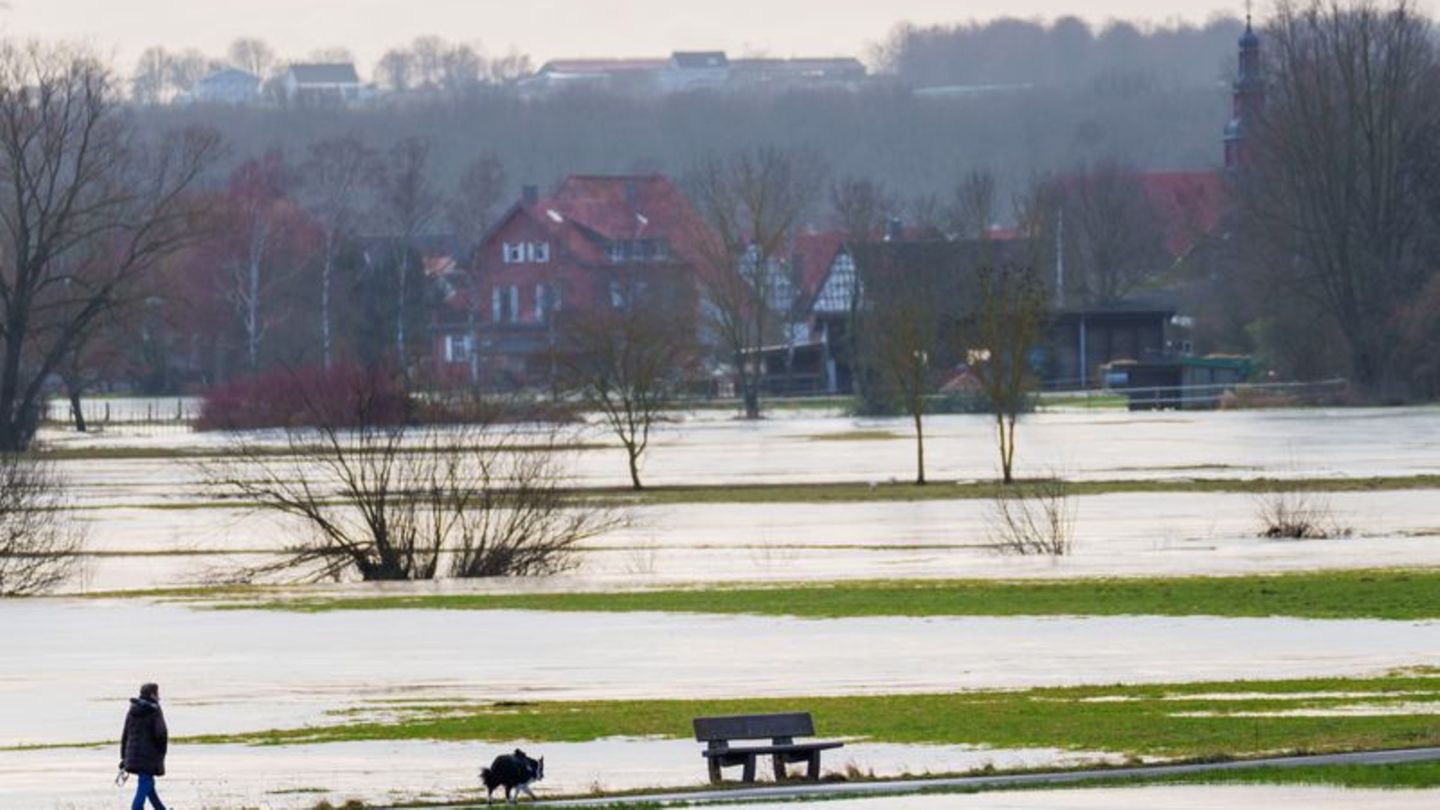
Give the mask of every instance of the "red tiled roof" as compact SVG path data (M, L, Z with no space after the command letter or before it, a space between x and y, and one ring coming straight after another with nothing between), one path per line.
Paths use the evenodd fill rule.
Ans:
M1141 183L1150 202L1163 213L1167 222L1166 247L1177 258L1188 252L1199 239L1213 230L1219 223L1222 206L1222 189L1219 175L1211 171L1146 172L1141 175Z
M1147 201L1163 217L1165 230L1164 239L1165 247L1172 257L1179 258L1186 254L1199 239L1214 229L1218 224L1221 212L1221 179L1216 173L1208 171L1153 171L1136 173L1136 178ZM1066 189L1073 191L1085 176L1071 175L1060 179Z
M700 219L679 189L664 174L644 175L573 175L565 179L549 194L530 204L522 204L515 209L526 214L543 228L580 263L608 263L607 241L664 240L675 257L695 265L701 259L695 243L705 231Z
M807 298L812 298L817 295L828 274L831 267L845 240L844 234L839 230L803 233L795 238L792 254L798 266L796 274L801 294Z

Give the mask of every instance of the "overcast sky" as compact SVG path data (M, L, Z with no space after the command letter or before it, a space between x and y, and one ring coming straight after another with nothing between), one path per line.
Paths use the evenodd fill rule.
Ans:
M867 48L902 21L924 23L1010 15L1048 19L1072 12L1098 23L1112 17L1159 22L1181 19L1198 23L1218 12L1243 14L1243 4L1205 0L881 0L7 0L0 0L0 18L6 35L50 39L84 39L127 67L145 47L158 44L174 50L192 46L217 55L237 36L254 35L269 41L282 56L296 58L321 47L342 45L351 49L365 68L387 48L423 34L440 34L451 40L481 43L491 54L515 48L540 60L563 56L663 55L674 49L723 49L735 53L757 51L779 56L838 54L864 56Z

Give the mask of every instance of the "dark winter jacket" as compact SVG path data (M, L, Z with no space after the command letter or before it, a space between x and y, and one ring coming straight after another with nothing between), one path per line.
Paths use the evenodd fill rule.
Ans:
M121 767L128 773L161 776L165 774L164 761L168 746L168 731L162 709L157 702L141 698L131 698L121 741Z

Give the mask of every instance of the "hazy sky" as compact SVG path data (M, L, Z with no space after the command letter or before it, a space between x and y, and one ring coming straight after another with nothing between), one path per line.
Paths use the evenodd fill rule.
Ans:
M662 55L673 49L724 49L736 54L751 50L777 55L865 54L865 49L902 21L925 23L1009 15L1047 19L1072 12L1098 23L1112 17L1161 22L1179 19L1200 23L1216 12L1243 13L1243 3L1196 0L893 0L7 0L0 0L0 24L5 34L22 37L84 39L127 67L144 48L158 43L172 49L192 47L217 55L237 36L254 35L269 41L283 57L299 58L319 47L342 45L351 49L365 68L388 47L424 34L439 34L451 40L481 43L491 54L516 48L540 60L560 56Z

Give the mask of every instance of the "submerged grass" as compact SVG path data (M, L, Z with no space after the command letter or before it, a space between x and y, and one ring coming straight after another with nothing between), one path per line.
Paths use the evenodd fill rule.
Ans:
M154 447L135 446L89 447L42 445L36 455L56 461L123 460L185 460L198 461L217 458L232 458L241 455L235 448L223 445L187 447L166 446ZM328 453L328 449L319 444L292 446L284 443L271 446L247 446L243 454L254 457L298 457ZM554 444L510 444L503 448L511 452L567 452L612 449L615 445L596 442L567 442ZM431 452L425 447L401 447L399 453ZM492 446L477 445L472 448L475 452L500 449Z
M1393 789L1417 789L1440 788L1440 761L1365 765L1339 765L1276 767L1263 767L1174 777L1161 780L1142 780L1140 784L1198 784L1213 785L1236 784L1293 785L1317 785L1350 788Z
M717 504L753 504L906 502L970 500L991 500L1003 494L1021 494L1052 485L1053 481L1022 480L1010 485L988 480L923 485L895 482L841 482L738 484L696 486L654 486L638 492L622 487L577 488L566 491L566 496L577 501L626 506ZM1236 493L1252 495L1295 492L1334 493L1440 489L1440 474L1359 478L1299 478L1295 479L1237 478L1130 479L1066 481L1066 495L1079 497L1115 494ZM181 510L254 507L255 503L237 499L195 498L186 500L158 501L121 504L126 509ZM83 510L106 510L116 508L117 504L97 503L76 507Z
M586 490L575 493L612 498L630 503L660 505L716 503L800 503L918 501L992 499L1002 492L1023 492L1050 482L1021 481L1008 486L995 481L938 482L925 485L895 482L846 482L704 486L655 486L636 494L619 489ZM1357 478L1193 478L1066 481L1067 494L1077 496L1142 493L1242 493L1307 492L1328 493L1440 489L1440 474Z
M858 429L831 433L813 434L804 437L810 441L824 442L831 441L875 441L907 438L903 435L890 430L876 429Z
M381 703L337 713L335 725L189 738L190 743L295 744L388 740L581 742L616 736L688 737L692 717L801 710L812 712L820 735L902 744L968 744L1001 747L1046 747L1170 758L1213 759L1285 752L1315 752L1408 747L1440 744L1440 717L1428 714L1377 716L1341 712L1331 716L1283 715L1258 720L1248 713L1365 705L1440 703L1440 673L1421 672L1372 678L1235 681L1166 685L1044 688L935 694L708 700L639 700L424 704L409 702Z
M532 610L578 612L670 612L791 616L805 618L972 616L1126 615L1258 617L1413 620L1440 618L1440 569L1389 569L1216 577L1128 578L1083 578L1044 580L889 580L606 592L521 594L445 594L302 597L246 600L218 605L224 609L261 609L309 612L352 610Z

